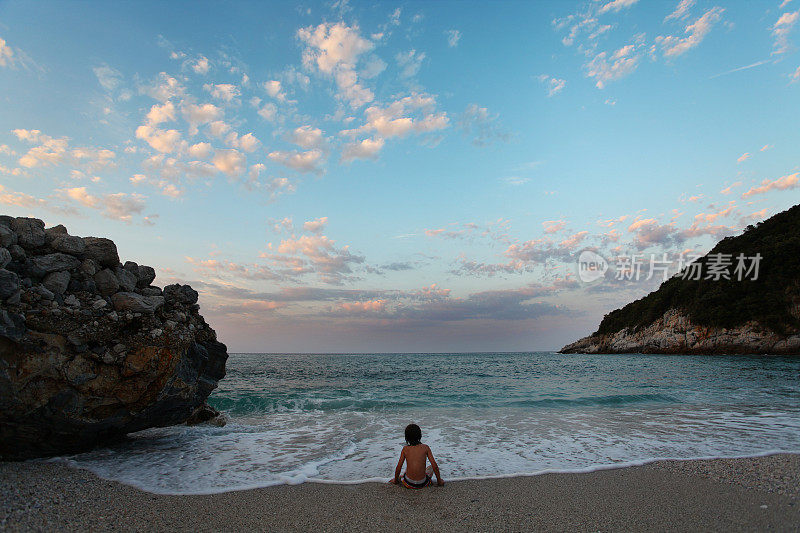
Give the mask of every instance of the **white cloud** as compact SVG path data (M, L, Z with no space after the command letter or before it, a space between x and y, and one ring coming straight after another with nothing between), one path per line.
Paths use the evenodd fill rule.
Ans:
M269 159L297 171L305 173L311 172L318 173L322 172L321 165L323 157L323 152L318 149L303 151L276 151L268 154Z
M459 43L461 36L461 32L458 30L453 29L445 31L445 35L447 36L448 47L456 47Z
M621 9L630 7L638 2L638 0L612 0L601 7L599 11L601 14L606 13L610 11L619 12Z
M742 155L737 158L737 163L741 163L745 161L751 157L751 154L749 153L743 153Z
M277 111L277 107L271 103L266 103L259 111L258 109L258 114L265 119L269 121L273 121L275 119Z
M800 173L796 173L783 176L774 180L764 179L759 186L753 187L741 195L742 199L745 199L755 195L762 194L774 190L786 190L798 188L800 185Z
M146 117L147 124L151 126L155 126L164 122L175 120L175 108L172 102L170 101L162 105L155 104L147 114Z
M711 30L714 24L721 20L724 9L719 7L714 7L706 12L693 23L687 26L684 31L686 37L668 36L657 36L656 43L660 45L665 57L676 57L699 45Z
M240 149L246 152L250 153L256 150L261 144L261 143L251 132L243 136L239 137L238 133L231 131L225 138L225 143L229 146Z
M790 48L788 37L797 21L800 16L800 10L790 13L783 13L775 23L772 29L772 34L775 40L773 54L782 54L788 52Z
M164 72L160 72L156 79L151 85L141 86L139 90L142 94L146 94L159 101L165 102L173 98L182 96L185 92L185 89L177 79L168 75Z
M116 193L106 194L102 196L97 196L93 195L87 191L86 187L75 187L58 191L66 198L88 208L99 210L104 217L127 222L131 222L133 215L141 214L146 206L145 197L139 194Z
M6 67L13 66L15 61L14 53L14 49L8 45L4 39L0 38L0 67Z
M617 49L609 58L606 52L602 52L596 55L587 65L587 75L595 79L597 88L603 89L608 82L617 80L633 72L638 66L640 56L636 51L635 45L630 44Z
M191 157L198 159L206 159L211 156L214 151L210 143L205 142L201 142L190 146L188 152Z
M562 91L566 85L566 81L564 79L560 79L550 76L546 74L541 74L543 75L538 76L539 81L543 83L547 86L548 90L548 97L552 97Z
M373 48L373 44L368 40L361 37L357 26L349 27L342 22L334 24L322 23L315 28L311 26L298 30L298 37L308 45L303 54L303 61L308 66L314 65L322 72L330 74L338 67L354 68L359 56Z
M385 107L374 106L367 108L365 112L366 118L365 124L356 130L345 130L342 134L355 134L361 132L374 132L384 138L399 136L404 136L411 132L422 133L434 131L446 128L449 124L449 119L445 112L435 112L436 101L434 97L428 95L415 93L410 96L404 97L394 101Z
M385 142L383 138L368 138L361 141L348 144L344 147L342 154L342 161L351 161L355 159L372 159L376 158L378 154L383 147Z
M220 120L216 120L208 124L208 130L210 134L216 137L221 138L229 132L231 128L228 124Z
M320 218L313 220L305 222L303 226L305 230L314 233L321 233L328 221L328 217L320 217Z
M182 103L180 108L185 119L190 124L189 134L193 135L197 134L199 125L205 124L219 119L223 114L222 109L212 104L208 103L202 104Z
M263 85L268 95L277 100L282 101L286 100L286 96L282 89L282 85L280 81L276 80L272 80L266 81Z
M398 53L396 56L396 60L399 66L401 67L400 76L404 78L410 78L417 74L423 61L425 60L426 56L425 52L418 53L413 49L403 53Z
M173 129L167 130L158 129L148 125L142 125L137 128L136 133L136 137L143 140L156 150L163 153L171 153L177 148L181 140L181 135L179 131Z
M210 66L209 60L205 56L201 56L201 57L191 63L191 67L195 73L202 74L204 75L208 73Z
M290 138L291 142L305 149L320 148L325 144L325 139L322 131L309 125L305 125L295 129Z
M122 76L120 72L106 65L101 65L92 69L102 87L108 91L113 91L121 84ZM2 51L0 51L0 58L2 58Z
M244 155L235 149L222 149L217 150L212 160L212 164L220 171L231 176L241 174L245 168L246 159Z
M674 11L665 17L665 22L673 19L675 20L684 19L689 16L689 11L694 4L696 0L680 0L680 1Z
M298 38L307 45L303 52L303 62L307 69L316 69L323 74L332 75L339 89L338 97L348 102L351 107L356 109L374 100L374 95L370 89L363 86L359 83L356 68L359 56L372 49L373 45L370 41L361 37L357 26L350 27L342 23L332 24L324 23L315 27L311 26L298 30Z
M210 93L212 97L226 102L230 102L239 96L240 96L240 90L236 85L230 84L204 84L203 89Z

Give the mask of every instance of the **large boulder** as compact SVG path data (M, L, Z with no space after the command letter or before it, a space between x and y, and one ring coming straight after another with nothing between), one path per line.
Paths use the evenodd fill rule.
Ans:
M146 313L151 314L164 304L164 296L145 296L131 292L118 292L112 296L112 302L115 310L123 312Z
M111 240L106 238L90 237L84 237L83 241L85 248L84 257L94 260L98 264L102 266L115 267L119 264L119 257L115 243Z
M188 285L173 284L164 287L163 292L164 296L170 303L174 302L180 304L190 305L196 303L198 299L198 293Z
M149 285L156 278L153 269L131 262L121 267L114 242L99 237L71 237L62 225L46 229L40 220L0 216L0 242L7 244L0 256L8 268L0 268L0 459L18 459L83 451L141 429L206 420L205 400L225 373L226 349L199 313L197 293L187 285L172 285L168 291Z
M38 277L42 277L51 272L76 269L80 264L80 260L73 256L62 253L54 253L38 256L36 256L31 259L32 266L31 270L33 274Z
M113 272L108 268L94 274L93 279L97 289L102 296L108 296L117 292L120 287L119 281Z
M42 285L55 294L63 295L69 284L71 277L69 272L65 271L60 271L58 272L53 272L46 275L42 283Z
M73 236L62 234L58 234L50 243L51 247L57 251L76 256L80 256L86 248L83 239L77 236Z
M18 217L12 220L9 228L16 233L18 244L27 249L37 248L43 246L47 243L47 236L45 232L43 221L34 218Z

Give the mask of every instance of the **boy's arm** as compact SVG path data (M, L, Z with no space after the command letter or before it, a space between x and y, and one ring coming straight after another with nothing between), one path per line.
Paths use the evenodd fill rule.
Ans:
M445 484L441 477L439 470L438 465L433 456L432 452L429 446L427 452L427 457L430 462L437 480L437 485L441 486Z
M399 484L400 480L399 479L401 473L403 462L404 464L405 459L404 448L401 452L400 458L398 462L397 466L395 470L395 474L393 479L392 482L396 484Z

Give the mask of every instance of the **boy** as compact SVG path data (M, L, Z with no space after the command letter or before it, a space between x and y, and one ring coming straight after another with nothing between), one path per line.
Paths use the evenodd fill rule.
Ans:
M421 443L421 428L415 424L410 424L405 429L405 439L408 445L403 447L400 458L395 471L395 476L390 482L396 484L402 484L407 488L420 489L429 485L432 480L431 469L436 476L438 485L443 487L444 483L440 475L439 469L430 449L427 445ZM406 472L401 476L402 464L406 461ZM430 460L431 466L426 468L426 460Z

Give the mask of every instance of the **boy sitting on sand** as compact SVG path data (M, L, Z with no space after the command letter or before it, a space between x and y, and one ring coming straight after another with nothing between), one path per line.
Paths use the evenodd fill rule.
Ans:
M395 472L395 476L390 482L396 484L402 484L407 488L420 489L429 485L432 480L431 471L436 475L438 487L445 485L440 475L439 469L430 449L427 445L421 443L421 428L415 424L409 424L405 429L405 439L408 445L403 447ZM406 471L401 475L402 465L406 461ZM426 468L426 460L430 461L431 465Z

